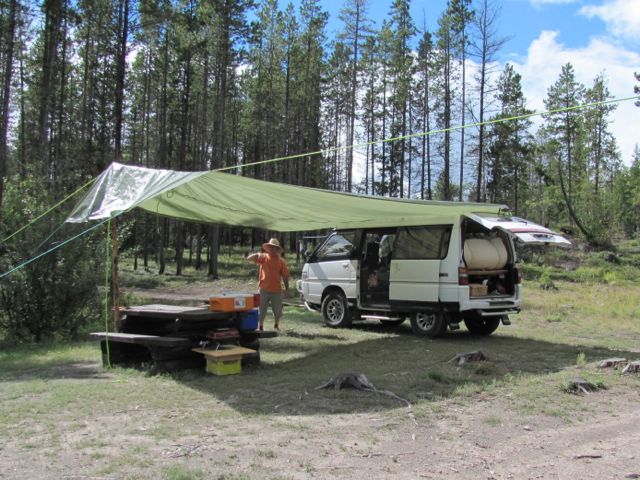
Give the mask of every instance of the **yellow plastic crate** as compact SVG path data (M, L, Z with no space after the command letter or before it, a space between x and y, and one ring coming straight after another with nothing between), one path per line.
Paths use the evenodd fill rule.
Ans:
M216 361L207 357L206 371L215 375L220 375L218 376L237 374L241 373L241 359L232 360Z

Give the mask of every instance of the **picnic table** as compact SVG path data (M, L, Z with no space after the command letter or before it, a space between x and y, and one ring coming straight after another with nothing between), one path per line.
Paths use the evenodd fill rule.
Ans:
M193 349L218 345L237 345L255 352L243 355L242 365L260 363L260 338L272 338L278 335L276 331L247 331L238 329L239 317L237 312L213 312L206 306L199 307L153 304L121 308L122 320L119 332L94 332L89 335L94 338L100 340L103 357L103 364L107 364L107 354L112 364L127 366L147 364L155 371L173 371L188 368L204 368L205 357Z

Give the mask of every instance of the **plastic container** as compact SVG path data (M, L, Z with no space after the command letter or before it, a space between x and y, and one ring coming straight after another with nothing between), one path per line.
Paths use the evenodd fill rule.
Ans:
M258 329L259 319L259 309L252 309L252 310L244 312L240 314L239 330L244 331L252 331Z
M253 296L253 306L257 308L258 307L260 306L260 297L261 299L260 293L254 293Z
M218 376L237 374L241 373L241 359L239 358L232 360L215 360L207 357L206 371L215 375L220 375Z
M209 298L209 309L215 312L232 312L252 310L254 306L252 294L236 293L231 294L225 294Z
M508 259L508 255L504 243L498 238L490 240L486 239L467 239L464 244L464 258L468 269L475 270L498 270L504 268Z

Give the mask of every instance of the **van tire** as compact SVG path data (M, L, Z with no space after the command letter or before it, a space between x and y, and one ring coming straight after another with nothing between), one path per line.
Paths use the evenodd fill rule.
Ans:
M483 336L491 335L499 326L502 316L496 316L484 317L477 315L465 317L464 322L467 328L471 334Z
M439 312L417 312L411 316L411 326L412 330L416 335L431 338L435 338L441 335L446 331L447 325L444 315Z
M326 295L322 302L322 312L324 320L326 326L334 328L343 327L347 327L351 325L352 320L348 305L345 296L341 292L333 291Z

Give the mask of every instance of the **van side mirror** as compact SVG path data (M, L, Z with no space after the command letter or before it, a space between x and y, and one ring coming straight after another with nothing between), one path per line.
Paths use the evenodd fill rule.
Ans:
M309 260L313 252L311 251L313 250L307 250L304 252L304 256L307 261Z

